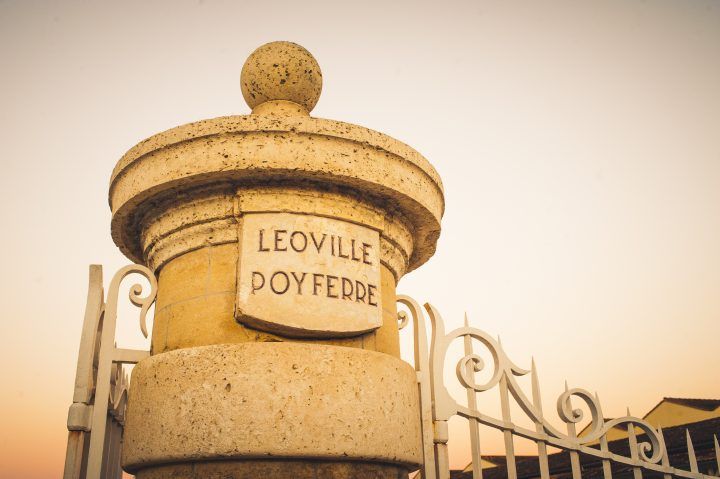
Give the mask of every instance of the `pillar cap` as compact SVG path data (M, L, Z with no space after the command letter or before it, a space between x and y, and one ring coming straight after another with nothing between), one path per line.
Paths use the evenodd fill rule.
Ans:
M243 92L253 110L252 114L204 120L176 127L148 138L129 150L116 165L110 180L109 201L112 213L111 235L121 251L135 262L146 263L148 255L144 235L146 220L163 209L215 191L236 191L260 185L285 185L289 187L318 188L363 198L402 223L412 237L411 248L402 248L403 264L394 271L396 279L424 263L433 255L440 232L440 223L444 210L444 192L439 174L422 155L407 145L382 133L352 124L309 116L309 112L319 97L322 77L312 56L300 46L285 41L262 46L250 56L243 71ZM301 68L309 73L295 83L272 83L275 65L288 65L289 79ZM193 226L210 220L188 216L186 224ZM280 56L274 63L264 56L274 52ZM244 88L244 81L254 90Z

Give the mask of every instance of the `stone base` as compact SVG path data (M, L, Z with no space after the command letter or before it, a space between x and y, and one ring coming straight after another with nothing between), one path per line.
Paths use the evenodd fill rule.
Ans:
M322 462L271 460L249 460L247 461L226 461L200 462L191 464L158 466L140 470L136 474L136 479L258 479L262 478L289 479L407 479L409 471L399 466L356 462Z
M257 460L274 459L261 463L277 468L275 460L322 470L330 464L350 464L327 469L339 471L355 471L349 476L327 474L319 477L359 477L364 464L377 464L368 470L391 471L378 477L392 477L398 471L418 467L422 461L419 404L415 371L408 363L385 354L354 348L308 344L275 342L215 345L177 350L153 356L140 362L134 370L129 392L123 451L123 467L130 473L172 465L191 472L198 468L193 464L216 464L226 461L239 471L260 470ZM304 477L297 473L281 476L264 472L254 477ZM218 477L249 477L240 472ZM143 476L138 477L196 477L180 475Z

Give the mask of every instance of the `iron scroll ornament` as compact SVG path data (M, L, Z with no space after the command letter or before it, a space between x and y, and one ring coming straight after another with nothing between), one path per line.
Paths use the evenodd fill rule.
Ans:
M125 278L132 274L138 274L145 278L150 284L150 288L147 296L142 296L143 291L143 287L140 283L136 283L131 286L128 295L130 302L135 306L140 308L139 323L142 334L146 338L148 337L147 322L147 315L150 308L154 303L158 289L157 280L154 275L147 267L136 264L130 264L120 269L114 276L110 284L107 304L107 308L117 316L117 308L120 285Z

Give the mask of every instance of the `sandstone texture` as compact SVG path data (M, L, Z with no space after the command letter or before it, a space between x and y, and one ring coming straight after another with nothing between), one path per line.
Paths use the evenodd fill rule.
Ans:
M247 59L241 74L241 88L243 96L248 105L253 109L259 105L268 101L279 100L286 100L300 105L308 111L312 110L319 99L322 87L322 75L320 67L314 57L303 47L291 42L274 42L264 45L255 50Z
M147 464L153 465L202 460L223 460L235 458L268 458L378 462L405 467L417 466L421 461L421 447L417 385L413 368L403 361L384 354L345 347L282 343L247 343L231 345L218 345L185 349L154 356L138 364L130 391L123 462L127 471L135 471Z

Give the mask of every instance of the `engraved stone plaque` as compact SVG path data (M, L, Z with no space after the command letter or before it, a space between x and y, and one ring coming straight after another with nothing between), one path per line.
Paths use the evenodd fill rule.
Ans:
M301 337L335 337L352 336L378 328L382 323L382 315L380 285L379 232L370 228L335 219L304 214L282 213L249 213L242 216L240 229L236 316L238 321L254 328L285 335Z

